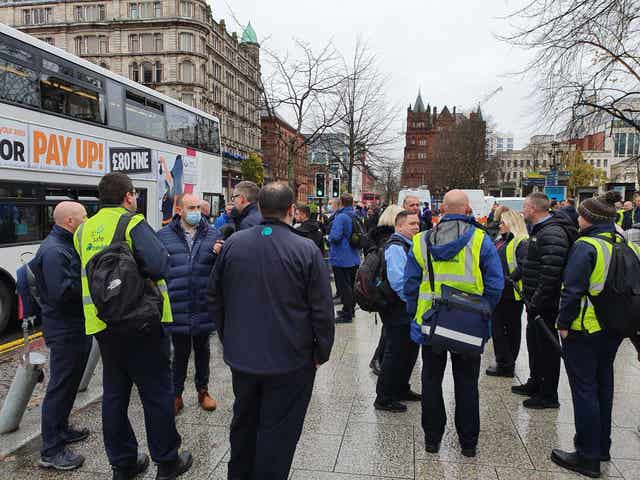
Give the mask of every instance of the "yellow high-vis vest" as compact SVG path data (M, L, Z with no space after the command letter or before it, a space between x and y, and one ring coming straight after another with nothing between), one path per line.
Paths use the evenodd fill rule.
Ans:
M81 263L81 283L86 335L91 335L105 330L107 326L98 316L97 310L91 298L86 270L86 265L92 257L111 244L120 216L128 212L122 207L101 208L96 214L79 227L74 236L74 246L80 257ZM169 323L173 321L166 282L162 279L156 282L163 299L162 323ZM132 250L131 230L145 219L143 215L139 214L132 217L125 231L125 238L128 245Z
M621 209L617 210L616 222L615 222L618 226L622 226L623 223L624 215L625 210Z
M506 257L508 268L509 274L512 275L515 271L517 267L516 251L521 242L526 239L523 237L513 237L508 243L506 247ZM520 281L515 282L518 290L514 289L514 297L516 301L522 300L521 294L517 291L523 292L523 285L522 280L518 280Z
M610 234L599 234L594 237L580 237L575 242L583 242L587 243L595 248L597 255L596 264L589 278L589 294L582 297L580 312L570 325L571 330L580 331L585 331L590 334L597 332L602 330L602 326L598 320L594 306L589 297L589 295L594 297L599 295L603 291L611 263L611 259L613 250L613 245L608 241L603 238L596 238L599 237L610 236ZM626 242L634 252L640 257L640 248L631 242Z
M441 296L441 288L444 284L467 293L480 295L484 294L484 285L480 265L480 252L485 233L476 227L474 232L466 245L452 258L448 260L432 260L435 292L432 292L429 277L427 257L427 232L421 232L414 236L412 249L415 259L422 269L423 273L422 279L419 289L419 295L416 312L414 319L418 325L422 325L424 314L431 309L434 298Z

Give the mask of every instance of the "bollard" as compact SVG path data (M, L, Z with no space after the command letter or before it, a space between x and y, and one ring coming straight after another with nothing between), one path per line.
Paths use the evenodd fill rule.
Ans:
M98 344L95 338L93 338L92 343L91 350L87 362L78 390L79 392L83 392L87 389L91 379L93 375L98 362L100 358L100 352Z
M46 362L45 356L38 352L29 352L28 357L24 359L18 368L16 374L0 411L0 434L11 432L18 428L34 389L37 383L41 382L44 378L43 367Z

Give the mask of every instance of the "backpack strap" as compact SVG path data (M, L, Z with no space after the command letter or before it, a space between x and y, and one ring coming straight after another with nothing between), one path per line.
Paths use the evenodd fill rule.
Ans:
M111 244L119 242L123 242L126 240L125 236L126 232L126 228L127 228L132 218L137 214L128 212L120 216Z
M389 246L393 245L397 245L402 247L407 254L410 248L410 245L406 242L396 237L392 237L387 240L387 241L384 246L384 250L386 250Z

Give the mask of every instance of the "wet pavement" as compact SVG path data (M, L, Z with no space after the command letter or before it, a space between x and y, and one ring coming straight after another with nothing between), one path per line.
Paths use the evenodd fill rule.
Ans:
M336 326L336 340L330 361L319 370L303 433L294 460L291 478L297 480L430 479L559 480L580 478L563 471L549 460L550 449L556 447L571 449L574 430L569 386L563 369L559 391L561 406L559 410L531 411L521 407L522 398L511 394L510 385L526 380L528 372L526 349L524 341L514 380L486 377L482 372L480 381L481 429L477 458L462 457L455 432L453 417L453 383L449 365L445 374L444 390L448 416L447 429L439 454L426 454L420 420L420 403L410 403L407 413L397 414L376 412L373 407L376 378L367 367L378 339L380 324L376 326L371 315L358 311L354 324ZM183 446L194 454L194 466L182 479L226 479L229 444L228 438L233 399L230 372L223 362L217 337L213 337L210 390L220 405L214 413L199 410L195 389L189 384L185 390L185 410L177 417L178 428L183 437ZM624 341L616 362L616 386L614 410L612 461L602 464L604 477L632 479L640 479L640 437L636 428L640 420L640 364L631 343ZM111 478L101 435L100 403L93 403L72 414L72 423L90 428L92 436L74 448L86 456L85 466L75 472L62 474L40 470L37 466L39 441L33 441L0 463L0 479L32 480L62 478L96 480ZM147 451L142 412L138 395L134 393L130 408L130 416L142 451ZM482 371L494 360L490 344L484 354ZM412 386L419 391L420 360L414 371ZM147 472L146 478L154 478L155 467ZM193 378L192 365L188 378Z

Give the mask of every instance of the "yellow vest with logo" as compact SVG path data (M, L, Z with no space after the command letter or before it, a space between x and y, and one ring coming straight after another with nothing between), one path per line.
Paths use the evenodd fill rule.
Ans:
M98 316L96 308L91 298L86 270L86 265L93 256L109 246L113 238L120 216L128 212L123 207L111 207L101 209L92 217L79 227L74 236L74 246L80 257L81 263L81 282L86 335L91 335L105 330L107 326ZM169 323L173 321L167 287L165 280L162 279L156 282L163 299L162 323ZM143 215L139 214L132 217L125 231L125 240L132 250L131 230L145 219Z
M522 237L513 237L509 242L506 247L506 257L508 269L509 274L512 275L515 271L517 267L517 262L516 253L517 249L520 244L526 238ZM515 282L518 289L517 291L514 287L514 297L516 301L521 300L521 294L517 292L523 292L523 285L522 280L518 280L520 281Z
M580 237L575 242L583 242L587 243L595 248L597 254L596 263L589 279L589 295L594 297L599 295L603 291L604 287L611 263L611 259L613 250L613 245L608 241L603 238L596 238L606 236L610 237L610 234L599 234L595 237ZM573 320L570 326L571 330L580 331L585 331L590 334L601 331L602 327L597 317L595 309L589 297L586 295L582 298L580 312L577 318ZM631 242L627 243L640 258L640 248Z
M444 284L468 293L480 295L484 294L484 285L480 265L480 252L485 233L476 227L474 232L466 245L453 257L447 260L436 260L431 257L433 267L435 292L432 292L429 277L427 257L427 232L423 232L414 236L412 250L415 258L423 272L422 280L419 289L419 295L416 312L414 319L418 325L422 325L424 314L431 309L434 298L441 296L441 288Z

